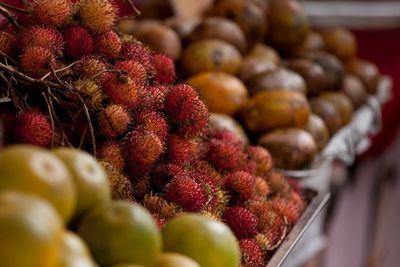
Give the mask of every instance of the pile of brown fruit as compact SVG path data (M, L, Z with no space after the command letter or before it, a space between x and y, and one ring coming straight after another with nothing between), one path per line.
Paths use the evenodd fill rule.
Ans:
M5 124L5 144L24 143L50 148L67 145L86 149L101 159L112 185L112 194L115 199L126 199L142 203L152 213L161 228L170 219L184 212L197 212L226 223L239 239L242 252L243 266L264 266L273 252L280 244L292 226L296 223L305 207L300 188L280 174L274 172L271 156L267 150L258 146L249 146L226 129L209 130L208 125L209 114L207 108L191 85L175 83L175 68L172 60L163 54L152 51L130 36L122 36L113 29L118 18L115 5L107 0L81 0L73 3L68 0L36 0L21 9L0 3L1 10L7 19L0 32L0 119ZM145 34L140 37L150 40L155 36ZM12 13L16 12L20 14L16 20Z
M120 24L121 29L132 34L155 50L170 55L179 64L179 76L196 89L212 114L211 121L218 125L222 122L237 131L238 127L232 117L240 121L252 141L267 148L271 153L278 168L287 169L302 169L308 167L319 151L325 147L331 136L351 121L353 111L364 104L369 94L375 94L380 77L379 71L374 64L357 57L357 43L351 32L342 28L327 29L318 31L313 30L302 6L295 0L219 0L200 18L190 18L170 17L163 20L144 20L130 24L126 21ZM239 136L243 138L243 130L239 128ZM145 17L150 18L152 14L146 12ZM152 7L161 1L154 0Z

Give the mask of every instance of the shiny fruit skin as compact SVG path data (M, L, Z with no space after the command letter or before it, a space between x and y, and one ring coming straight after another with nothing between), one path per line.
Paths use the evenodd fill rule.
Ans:
M224 129L226 129L233 133L244 145L248 145L249 144L249 140L243 128L239 122L238 122L233 118L231 116L219 113L210 113L209 124L210 128L213 132L220 131Z
M342 117L339 111L333 103L325 99L319 98L314 98L310 100L310 104L312 109L312 112L319 116L325 123L329 131L330 136L331 136L335 133L343 126L343 122Z
M206 71L220 71L232 74L236 74L239 70L242 61L242 57L239 51L232 45L226 41L215 39L207 39L203 40L200 40L191 44L184 50L180 61L182 70L189 76Z
M69 231L65 231L63 235L63 242L62 246L61 251L60 261L57 267L98 267L98 266L91 257L90 252L88 248L81 238L74 233Z
M242 81L247 82L253 77L261 73L274 71L278 68L277 67L276 63L266 59L249 56L245 57L242 63L239 71L238 76Z
M346 68L347 72L356 76L361 80L365 87L366 91L370 94L375 94L377 90L378 85L380 78L380 74L379 70L376 65L366 60L361 59L357 58L354 58L346 63Z
M9 267L53 267L57 264L59 253L59 247L62 243L63 223L56 211L50 204L43 199L32 195L14 191L1 191L0 196L0 266Z
M339 59L335 56L331 54L324 52L319 52L314 54L310 54L305 57L313 61L322 67L325 73L326 78L326 85L325 90L336 91L340 90L343 85L343 81L345 73L343 65Z
M327 50L339 58L343 61L345 61L356 56L357 52L357 42L353 34L348 30L343 28L337 27L339 28L335 28L323 31L321 34L324 41L326 50Z
M188 79L187 83L196 89L201 99L204 101L210 112L216 112L231 115L235 114L245 103L248 99L248 93L246 87L239 79L232 75L221 72L203 72Z
M281 91L270 91L259 93L249 100L241 111L241 115L245 125L250 132L255 133L262 133L277 128L294 126L302 128L307 124L310 113L310 107L307 100L303 94L296 92L279 90Z
M125 201L119 200L93 208L85 217L79 227L78 233L85 241L89 247L95 260L102 266L107 266L120 263L141 264L147 266L152 266L155 262L161 251L161 237L158 231L158 228L150 214L142 206Z
M247 54L248 57L257 58L270 61L276 64L276 65L280 65L281 61L280 55L278 53L275 49L263 43L256 43Z
M292 49L291 54L294 56L303 56L308 53L316 52L321 51L323 50L325 46L324 41L320 33L310 30L312 31L309 31L302 43L298 46Z
M368 96L364 86L360 80L360 79L353 75L347 75L344 80L342 91L350 100L352 102L354 109L356 109L363 105L367 100Z
M352 104L350 100L345 94L338 92L324 92L320 97L329 101L334 104L336 108L339 112L341 116L343 125L347 125L351 120L352 114L354 109Z
M28 145L14 145L5 148L0 156L0 190L16 190L41 196L50 202L59 213L65 222L68 222L74 211L76 203L76 190L71 175L63 162L50 152L40 148Z
M187 256L193 259L199 263L201 267L237 267L240 263L240 252L237 240L229 228L224 224L220 222L208 219L198 214L186 214L178 216L173 219L163 228L162 233L164 244L164 251L171 252L176 252Z
M186 256L175 253L164 253L159 256L157 263L153 266L156 267L200 267L200 265L188 257Z
M314 114L311 114L307 125L305 128L306 131L312 135L317 145L318 149L318 151L322 151L322 150L327 144L329 140L329 132L327 127L322 119L318 116Z
M111 199L110 187L107 175L100 163L92 156L86 152L71 148L66 147L54 149L53 153L63 162L70 172L76 188L77 196L77 201L74 215L74 219L78 219L91 208L97 205L109 202Z

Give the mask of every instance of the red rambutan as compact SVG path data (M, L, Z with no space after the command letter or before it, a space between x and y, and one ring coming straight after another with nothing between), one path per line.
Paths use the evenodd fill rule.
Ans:
M174 203L180 206L184 211L191 212L198 212L203 208L206 203L206 198L203 190L201 186L197 182L192 179L185 177L174 177L165 187L164 191L166 200Z
M165 141L168 131L168 126L166 121L163 115L160 113L153 111L139 111L133 115L133 124L137 127L150 131L154 133L159 137L161 141Z
M302 192L302 190L300 186L298 181L294 179L288 179L288 182L293 191L299 194L303 193Z
M183 167L172 164L162 164L158 166L157 166L155 170L152 172L151 177L151 186L154 191L158 193L162 192L166 184L170 182L173 178L178 177L190 177L190 174Z
M181 213L181 211L179 207L173 203L170 203L160 196L154 195L148 195L144 197L143 204L144 207L154 214L158 214L161 218L163 218L167 220L171 219L180 213Z
M72 18L73 8L73 3L69 0L33 0L32 7L32 16L39 24L48 25L53 25L58 27L64 24Z
M85 101L86 105L91 109L97 109L101 106L103 99L103 95L102 91L98 85L93 81L88 79L84 80L79 80L75 83L75 87L76 89L81 95Z
M275 198L270 201L272 206L274 209L276 211L283 216L287 218L289 224L292 226L297 223L297 222L300 217L302 212L299 208L295 203L282 198Z
M234 170L238 167L238 163L241 159L242 153L237 147L231 144L216 139L212 139L209 144L209 149L206 157L209 162L215 167L219 170L224 171L229 171Z
M19 37L19 47L23 50L29 47L33 47L38 46L50 49L54 53L59 54L63 51L64 43L63 38L60 32L56 29L51 27L41 26L33 26L26 30L22 31Z
M118 57L121 51L121 47L122 47L121 41L118 35L113 31L109 31L109 32L102 34L97 38L97 42L98 50L102 56L103 56L109 59L113 59Z
M11 56L14 54L17 41L17 39L14 34L4 31L0 31L0 51L1 51L6 54Z
M231 228L235 235L239 239L250 238L254 236L257 232L256 228L257 226L257 217L249 210L243 207L236 206L232 207L226 209L221 219Z
M168 149L167 154L168 160L172 163L179 165L184 165L192 161L197 160L199 155L200 145L196 139L187 139L177 135L172 135L169 136L167 144Z
M116 63L114 67L115 69L125 71L127 76L134 82L138 84L145 85L147 81L147 74L145 69L142 64L137 61L133 60L123 60L125 61L120 61Z
M119 199L131 201L134 201L133 193L133 189L131 183L128 178L119 171L111 164L105 161L100 161L109 178L112 195L113 200L114 199Z
M141 91L141 108L147 110L155 110L159 111L164 109L164 104L167 92L169 90L167 86L159 85L151 85L153 86L148 86L144 88L145 89Z
M106 69L106 65L103 61L96 57L92 56L85 56L74 66L74 70L81 75L82 78L87 78L91 79L93 77L97 74L103 73L105 74Z
M238 200L242 202L252 199L255 195L256 194L255 187L255 177L250 174L246 172L242 171L238 171L229 174L225 176L225 188L235 197L237 196Z
M167 221L165 219L161 218L161 216L157 214L152 214L152 216L157 225L160 230L162 230L165 226L167 223Z
M97 152L97 154L98 158L112 164L117 170L122 171L124 168L125 163L121 146L115 141L113 140L109 140L99 145Z
M143 130L134 130L127 134L125 144L125 153L126 161L130 174L134 176L143 176L149 172L152 166L159 158L164 151L164 147L162 142L158 136L154 133L149 131Z
M273 163L271 154L264 148L260 146L249 146L246 150L246 152L250 158L251 161L255 162L257 167L256 172L257 175L261 176L265 176L271 171L273 167Z
M152 77L153 71L153 66L151 61L151 57L150 50L142 45L140 42L136 41L137 42L129 42L123 43L121 50L121 58L128 60L134 60L142 64L145 69L146 69L148 75Z
M266 198L270 192L270 189L268 184L265 180L264 178L257 176L255 178L255 192L257 197Z
M19 143L25 143L45 147L49 147L51 143L52 137L52 127L50 122L46 116L42 113L38 111L31 110L25 111L18 115L15 122L14 134L15 136L15 141Z
M131 116L127 110L123 105L112 104L108 106L98 114L98 118L97 120L99 129L102 134L107 137L116 137L125 133L127 130L131 122Z
M82 58L83 56L91 54L94 50L95 47L93 39L90 33L84 28L80 26L71 26L64 30L65 51L67 56L72 59L75 60Z
M151 189L150 182L150 178L147 176L143 177L141 177L133 180L132 183L134 190L133 192L135 199L139 200L137 201L142 201L144 197L150 193Z
M124 105L130 108L135 108L139 101L139 93L142 89L142 86L135 83L127 76L121 75L123 76L119 75L108 73L104 79L103 85L103 89L110 99L112 103Z
M264 252L258 244L254 241L250 239L241 239L239 243L240 248L242 257L241 266L242 267L263 267L266 265Z
M202 160L199 160L192 162L191 167L193 168L193 172L195 172L201 175L207 176L212 178L213 181L216 186L221 187L224 183L224 178L209 162Z
M269 186L271 190L271 193L276 195L283 196L289 196L291 191L291 188L286 177L284 175L277 172L273 172L268 175L267 180Z
M95 33L104 33L110 31L115 22L117 15L117 8L108 0L80 0L78 4L78 11L77 11L81 24L87 28L91 31Z
M230 131L224 128L225 129L218 130L214 132L212 137L215 139L217 139L229 144L231 144L238 148L239 150L243 150L244 146L243 142L233 133Z
M257 230L262 232L266 229L274 228L278 229L277 232L280 232L284 225L285 225L283 217L273 209L270 203L265 199L254 199L246 202L246 207L257 217L258 221Z
M154 80L159 83L166 83L168 84L172 82L176 79L176 75L175 66L173 60L169 57L165 55L158 53L156 53L152 55L152 61L154 72L155 72L154 76Z
M48 48L40 47L30 47L25 50L22 54L20 60L20 64L22 71L26 74L35 78L40 78L50 72L52 67L55 65L55 58L52 52Z

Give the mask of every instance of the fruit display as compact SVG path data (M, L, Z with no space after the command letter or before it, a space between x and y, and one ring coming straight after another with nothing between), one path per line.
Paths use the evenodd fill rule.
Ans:
M177 52L176 47L160 46L156 41L171 37L172 30L167 32L156 22L147 22L138 38L114 31L117 20L117 7L107 0L82 0L72 3L67 0L42 0L33 2L20 9L0 4L7 13L20 12L14 20L11 15L0 33L0 68L3 74L0 78L0 118L4 125L5 146L0 155L0 192L15 191L40 197L53 207L62 226L50 250L37 253L49 253L49 266L72 266L77 262L85 262L87 266L120 266L136 264L148 267L173 261L182 262L193 261L203 267L264 266L306 209L307 201L298 185L274 170L273 159L266 148L248 143L245 137L238 137L223 126L209 127L209 111L199 95L207 95L209 83L228 104L229 108L221 107L220 112L237 113L247 104L249 98L244 83L233 75L239 72L243 58L239 49L227 41L200 39L200 55L188 53L188 75L203 75L205 70L211 74L190 79L185 83L178 83L173 59L144 45L139 40L164 53L168 51ZM246 20L248 10L262 18L266 15L238 0L232 8L221 1L217 14L235 13L240 27L246 29L244 34L258 41L260 36L252 32L259 27L259 21ZM284 104L277 103L277 110L303 109L293 126L306 126L310 108L303 93L289 91L278 92L275 99L283 99ZM274 50L260 48L253 53L281 62ZM295 94L299 103L286 103L287 94ZM233 87L221 84L216 77L223 76ZM185 255L179 256L167 255L159 260L162 251ZM204 86L204 92L197 92L193 86ZM205 68L198 68L198 60L204 60ZM80 240L69 234L66 229L78 234ZM255 106L264 109L266 105L256 102ZM291 113L285 124L292 125ZM12 262L14 253L4 259ZM154 38L155 31L163 38ZM6 262L5 266L17 266ZM276 94L268 91L261 94Z
M293 127L311 132L320 152L334 134L350 122L354 111L365 103L369 94L375 94L381 74L375 65L357 57L358 44L350 30L338 27L314 30L301 4L296 0L247 1L243 0L218 0L201 17L190 19L190 26L185 26L182 18L172 16L161 20L149 20L158 18L147 17L134 23L136 28L155 21L171 28L181 37L182 57L175 59L178 66L177 76L193 86L211 112L226 114L241 122L249 137L250 143L257 145L262 136L270 134L275 138L277 132L281 133L290 132ZM281 156L290 154L291 158L298 157L297 152L289 150L285 153L270 151L276 162L281 162L278 167L284 169L304 169L310 166L318 153L312 153L313 157L306 157L301 160L304 164L290 164ZM295 135L289 134L290 138L284 137L278 141L288 148L297 142ZM319 125L314 127L310 126L309 120ZM315 127L320 128L318 135ZM305 151L301 155L309 154Z

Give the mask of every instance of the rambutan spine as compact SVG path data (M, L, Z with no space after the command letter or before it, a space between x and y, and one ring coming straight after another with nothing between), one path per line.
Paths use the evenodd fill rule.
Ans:
M110 31L105 33L98 36L97 41L97 48L101 55L109 59L113 59L118 57L121 51L121 47L122 47L121 41L118 35L113 31Z
M133 60L124 60L116 63L114 67L115 69L120 70L126 72L126 75L134 82L138 84L145 85L147 82L147 74L146 70L142 64L137 61Z
M48 118L42 113L38 111L34 110L29 110L23 112L17 116L15 123L14 133L15 137L15 141L19 143L25 143L39 146L44 147L49 147L53 136L52 131L53 131L52 126Z
M173 60L169 57L165 55L158 53L156 53L152 55L152 61L154 72L154 77L153 77L156 82L163 84L163 83L167 84L172 82L176 79L176 75L175 66Z
M122 44L121 53L121 58L127 60L133 60L137 61L143 65L143 66L146 70L149 77L153 77L153 66L151 62L151 54L148 48L144 47L139 41L133 41L131 42L126 42Z
M25 50L22 54L20 60L20 65L23 72L28 75L34 78L40 78L50 72L52 67L54 67L55 63L55 58L53 53L48 48L40 47L30 47Z
M115 104L111 104L101 111L98 115L97 123L98 121L98 127L100 131L103 136L112 138L119 136L123 134L127 131L129 126L131 123L131 117L128 111L124 106Z
M19 42L18 44L22 51L28 48L37 46L46 48L50 50L55 54L60 55L64 47L64 41L62 36L60 32L56 28L44 26L33 26L21 32L19 38Z
M120 144L113 140L109 140L99 145L97 152L97 154L98 158L107 162L113 165L117 170L122 171L123 171L125 164L122 147L121 148Z
M5 31L0 31L0 51L10 56L13 56L14 54L17 41L17 40L16 36L12 33Z
M62 26L72 18L73 8L73 3L69 0L32 0L32 17L40 24L47 25Z
M133 125L136 127L150 131L154 133L159 137L161 141L165 141L166 138L168 133L168 125L166 120L162 114L154 111L140 111L133 114Z
M78 4L78 8L77 13L79 17L80 23L91 31L95 33L103 33L111 31L117 17L117 11L116 7L108 0L80 0Z
M256 235L257 231L256 229L257 225L257 218L252 212L247 209L243 207L236 206L232 207L226 209L221 219L231 228L235 235L238 239L251 238Z
M75 60L82 58L84 56L89 55L93 52L95 47L94 43L93 38L89 32L84 28L80 26L76 25L77 26L71 26L64 30L65 51L67 56L72 59Z
M239 241L239 244L242 256L242 260L241 267L262 267L266 265L265 258L265 254L261 247L253 240L251 239L243 239Z
M237 201L242 202L252 199L255 195L256 194L255 189L255 177L250 174L246 172L242 171L236 171L238 172L229 173L225 178L225 187L227 191L234 195L237 195Z
M111 164L108 162L104 161L100 161L109 178L111 188L112 196L113 199L118 199L131 201L135 201L133 194L133 188L128 178L119 171Z
M115 104L125 105L129 108L135 108L139 101L139 93L143 87L133 82L129 77L122 75L109 73L105 77L103 82L102 87L104 91L108 96L111 102Z

